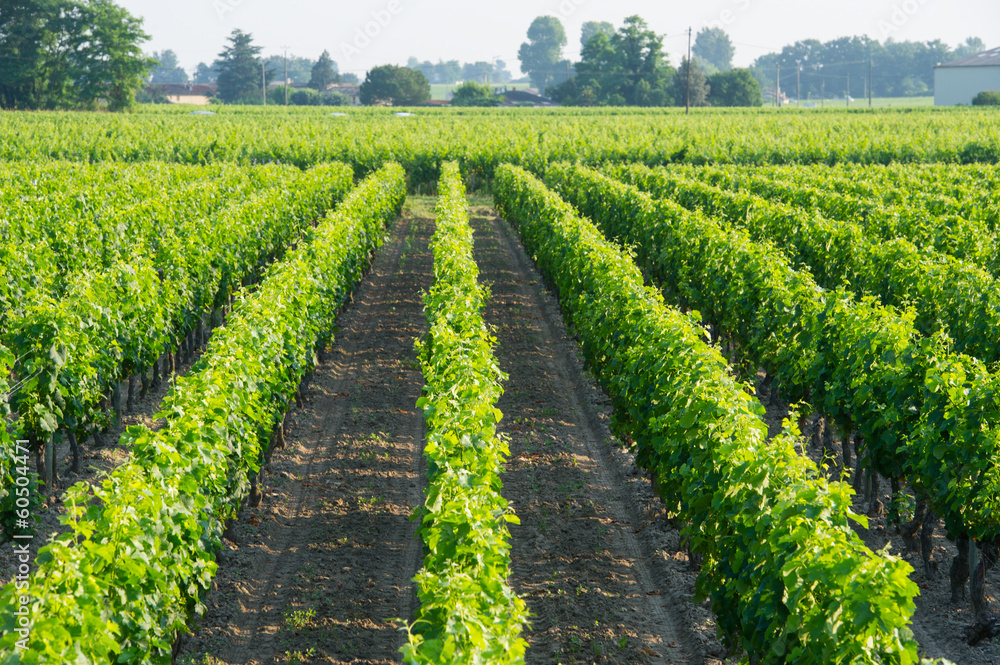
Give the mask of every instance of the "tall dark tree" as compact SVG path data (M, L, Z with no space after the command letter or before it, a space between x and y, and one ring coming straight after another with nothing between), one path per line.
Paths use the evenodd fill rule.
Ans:
M609 38L615 34L615 29L612 23L604 21L587 21L582 25L581 36L581 49L585 48L592 37L600 33Z
M211 66L201 61L197 66L193 79L193 83L198 84L207 84L215 82L219 74L213 65Z
M162 52L153 52L152 57L158 64L154 66L149 79L151 83L171 83L180 84L187 83L189 78L185 70L180 67L177 57L174 51L168 49Z
M315 90L324 91L331 85L340 81L337 64L332 60L328 51L324 50L317 62L313 65L308 87Z
M57 70L65 68L65 59L58 54L57 45L65 35L65 28L60 23L57 2L53 0L10 0L0 12L0 103L5 108L19 108L26 109L62 106L66 81L55 76Z
M565 74L558 76L557 71L561 66L561 52L567 41L565 30L559 19L551 16L540 16L533 21L527 33L529 41L522 44L518 54L522 70L528 73L533 86L544 92L549 85L565 79Z
M688 101L688 92L690 88L690 105L694 107L708 105L709 86L707 78L695 58L691 63L690 87L688 84L688 73L687 69L689 65L687 58L684 58L673 79L672 94L674 104L678 106L685 106Z
M698 32L692 50L694 56L710 65L719 71L725 72L732 68L732 59L735 53L735 49L727 33L721 27L707 27Z
M110 0L5 0L0 10L0 107L25 109L92 107L105 102L111 110L123 110L131 106L135 93L153 62L142 54L140 45L150 37L142 30L142 21Z
M361 85L359 94L361 103L367 105L381 105L410 106L426 103L430 98L430 83L422 72L405 67L385 65L374 68L367 73L365 81Z
M228 38L229 44L220 54L219 59L213 64L218 73L217 83L218 87L217 95L223 102L230 103L242 102L252 103L261 98L263 83L273 77L273 71L265 74L266 78L262 82L262 62L259 57L261 47L254 45L252 35L236 28Z

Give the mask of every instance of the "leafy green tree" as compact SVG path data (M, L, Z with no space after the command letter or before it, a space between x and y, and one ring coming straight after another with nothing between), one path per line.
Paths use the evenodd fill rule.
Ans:
M187 83L189 79L188 75L180 66L175 52L171 50L166 50L162 52L153 52L152 57L157 63L153 68L149 79L151 83L171 83L180 84Z
M648 28L646 23L640 16L631 16L626 18L623 25L610 41L616 52L624 80L620 92L629 105L646 105L638 94L640 81L644 81L649 85L649 90L661 88L665 77L665 56L662 45L663 38Z
M735 49L727 33L721 27L707 27L698 32L692 50L693 54L719 71L724 72L732 69L732 59L735 53Z
M262 62L259 58L261 47L254 45L252 35L235 28L228 39L229 43L220 54L214 66L218 73L217 81L218 89L217 94L220 100L227 103L255 103L254 99L260 99L262 82ZM273 77L273 71L265 74L267 80Z
M428 60L421 62L415 57L411 56L408 61L407 67L422 72L429 82L437 84L446 83L454 83L462 78L462 74L463 68L457 60L446 61L440 60L436 64Z
M207 84L217 81L218 73L214 66L211 66L201 61L197 66L192 81L196 84Z
M296 83L305 84L309 82L311 75L311 71L315 63L310 59L293 55L289 55L286 62L286 57L282 54L273 54L268 56L264 59L266 68L274 72L274 75L277 80L284 78L286 65L289 82Z
M308 87L315 90L324 91L331 85L340 81L337 64L332 60L328 51L324 50L312 69Z
M708 77L708 84L709 88L708 99L709 105L720 107L758 107L763 105L763 98L760 85L749 69L738 68L723 72L719 72Z
M110 0L91 0L82 6L81 21L74 35L77 42L72 56L75 83L81 103L91 105L106 99L110 111L126 110L134 104L136 90L141 86L149 69L154 65L154 61L143 54L140 44L150 38L142 29L142 19L132 16L127 10Z
M709 86L707 78L695 59L691 61L690 90L690 105L694 107L708 105ZM673 79L672 90L673 103L678 106L686 106L688 99L688 60L684 58Z
M671 103L668 86L673 73L667 62L662 46L662 37L651 31L642 17L632 16L625 19L622 27L610 37L603 31L596 32L583 47L581 61L575 65L576 75L574 79L551 89L550 93L555 101L568 105L599 105L662 106Z
M140 44L148 40L141 21L110 0L4 0L0 13L0 106L7 108L36 109L45 108L89 108L104 103L112 110L123 110L130 107L148 69L155 63L142 54Z
M351 72L345 72L340 74L341 82L348 84L354 84L356 85L360 83L360 79L355 73Z
M482 82L487 81L493 82L494 67L492 63L483 61L479 61L474 63L464 63L462 71L462 78L466 81Z
M872 91L875 96L902 96L927 93L934 88L934 65L978 52L984 44L980 39L971 37L954 50L939 40L923 42L886 40L883 44L866 36L854 36L835 39L824 43L817 40L800 41L783 47L780 53L765 54L757 59L750 68L763 88L772 90L780 63L783 91L795 90L795 68L802 67L798 77L801 85L801 96L805 99L819 96L825 85L826 94L841 96L846 92L846 78L850 74L851 94L858 98L866 94L869 71L872 73ZM869 70L869 59L873 67Z
M612 23L604 21L588 21L583 24L581 32L581 48L585 48L592 37L600 33L609 38L615 34L615 29Z
M474 81L467 81L455 90L454 95L450 103L453 106L497 106L500 102L489 85L481 84Z
M558 18L550 16L540 16L533 21L527 32L529 41L522 44L518 54L522 70L528 73L533 86L542 91L555 82L566 78L557 76L557 70L561 64L561 52L567 41L564 27Z
M968 37L964 43L955 48L954 54L956 58L963 58L977 54L986 50L987 48L985 42L981 39L977 37Z
M307 88L294 91L290 98L290 102L297 106L317 106L322 105L322 95L318 90Z
M62 105L66 78L57 76L58 70L64 69L65 61L54 49L66 32L59 24L57 2L53 0L8 0L0 13L0 103L5 108L19 109L50 108Z
M430 99L430 83L422 72L405 67L385 65L374 68L367 73L365 81L360 85L360 102L365 105L392 105L399 106L424 104Z
M344 93L334 91L322 93L322 105L327 106L347 106L352 105L352 98Z

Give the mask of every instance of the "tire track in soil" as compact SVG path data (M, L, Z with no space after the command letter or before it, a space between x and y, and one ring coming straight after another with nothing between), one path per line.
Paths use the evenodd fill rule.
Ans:
M423 383L412 342L426 331L421 294L432 282L432 258L428 247L434 220L405 213L355 292L353 301L337 319L339 331L328 361L318 367L302 407L293 408L286 422L288 448L274 454L265 482L263 503L255 509L244 509L236 526L238 544L226 541L217 576L198 632L185 638L179 663L254 664L297 662L352 663L397 663L403 636L392 618L410 619L417 601L412 581L423 553L408 516L422 499L424 471L422 454L424 427L422 415L415 407Z
M496 353L501 367L509 376L499 407L504 414L499 430L510 437L511 454L503 478L505 494L522 522L512 526L512 588L525 599L533 615L526 663L704 663L706 638L691 623L700 621L702 632L714 630L705 607L686 602L696 574L675 572L683 563L668 553L671 528L662 517L662 506L635 468L632 456L615 446L607 425L610 400L583 371L577 345L567 337L557 302L547 291L513 231L488 207L473 207L472 223L476 232L475 256L484 282L493 292L485 311L486 322L496 327ZM679 541L673 529L673 550L679 550Z

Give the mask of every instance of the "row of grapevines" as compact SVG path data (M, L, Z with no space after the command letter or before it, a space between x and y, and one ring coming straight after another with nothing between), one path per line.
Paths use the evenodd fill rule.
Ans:
M65 191L52 193L42 180L37 191L14 191L10 201L0 201L5 213L0 240L0 329L7 330L10 318L22 311L35 294L42 293L57 298L64 296L74 275L85 270L107 270L117 261L153 252L176 235L184 224L199 224L233 201L237 201L266 186L278 186L295 171L288 169L251 169L232 166L196 167L158 164L137 166L130 171L115 165L49 167L44 173L48 181L63 176ZM31 171L28 167L6 166L13 172Z
M996 188L1000 185L1000 171L994 165L974 164L966 165L938 164L905 165L895 164L883 166L843 165L817 171L809 167L795 166L782 167L775 173L788 174L795 180L805 179L811 181L818 176L829 175L832 185L839 191L889 206L901 206L934 214L956 216L984 223L995 233L1000 222L1000 204L995 197Z
M452 663L523 663L526 642L520 635L527 621L526 605L507 584L510 561L507 522L518 522L500 492L502 464L509 453L507 443L495 431L501 415L494 406L503 391L501 383L506 377L499 368L491 348L495 340L481 315L488 293L477 281L478 269L473 258L473 233L469 224L465 189L457 163L446 163L438 186L437 225L433 241L435 283L423 301L430 328L427 339L417 344L426 385L417 406L423 408L427 426L426 454L429 484L424 505L415 513L420 520L419 534L426 548L424 565L415 578L421 603L403 651L406 662L442 665Z
M497 166L508 161L536 170L552 161L567 160L593 164L636 161L651 165L675 163L791 163L1000 162L999 119L984 109L923 109L901 114L894 110L851 113L792 114L728 109L704 109L687 116L672 109L505 109L414 109L411 117L399 118L389 108L349 109L347 117L328 118L329 109L216 108L217 115L209 117L159 110L108 117L43 113L4 115L0 120L0 137L16 136L19 140L0 142L0 158L13 160L50 158L91 162L160 160L199 164L226 161L245 163L278 162L304 167L332 160L354 165L356 175L368 173L390 159L404 164L412 185L435 183L442 160L459 160L464 174L478 184L489 180Z
M688 173L694 177L720 187L745 191L819 212L835 220L858 223L872 239L891 240L902 236L921 248L930 248L986 268L992 273L996 240L994 233L985 222L966 219L957 215L929 211L922 207L890 205L840 191L839 179L828 174L829 169L822 169L812 177L797 177L792 170L751 172L708 167ZM916 190L912 196L920 196Z
M712 185L744 191L816 211L834 220L858 223L872 239L890 240L901 237L908 239L920 248L930 248L982 267L993 275L997 274L997 236L986 222L939 210L929 210L926 206L891 204L843 192L843 180L831 174L829 169L819 169L807 176L802 169L770 169L755 171L706 167L688 173ZM910 188L910 197L920 197L920 189Z
M257 473L270 435L307 370L312 365L317 345L328 343L335 314L362 275L372 253L382 242L386 223L398 215L405 195L404 173L398 165L389 165L356 188L336 211L307 233L299 247L270 269L257 291L245 295L225 327L219 330L191 374L179 380L165 403L166 428L157 431L131 430L132 459L95 488L81 483L66 493L68 531L42 548L28 590L16 591L12 583L0 590L0 615L4 634L0 642L0 663L170 663L174 638L186 630L190 615L203 613L202 596L210 587L224 521L234 516L249 489L249 476ZM15 649L19 600L27 596L31 627L26 650Z
M806 265L820 286L829 289L845 288L863 296L875 295L884 305L915 309L915 325L925 336L943 331L953 338L956 350L990 363L1000 362L1000 349L995 332L1000 326L1000 284L982 268L930 250L920 250L903 237L879 243L871 240L859 225L846 221L837 221L779 202L770 201L751 192L727 191L664 170L632 165L608 169L608 173L657 196L667 197L690 209L699 209L716 219L747 230L753 239L776 243L793 265Z
M906 625L914 607L915 585L908 580L909 565L892 555L871 552L851 529L850 520L865 520L850 513L852 491L840 482L827 483L811 461L795 452L794 430L769 443L760 405L730 374L722 356L704 342L703 332L691 318L665 306L657 291L643 286L642 274L627 256L601 236L599 231L532 176L512 166L499 169L494 193L498 209L518 227L525 246L549 281L555 284L564 311L582 341L585 355L613 399L618 427L629 432L637 445L637 462L655 474L668 509L689 522L694 550L705 555L705 564L698 584L699 594L710 597L724 637L731 646L741 645L757 663L916 663L917 648Z
M907 478L944 520L951 537L969 535L978 540L1000 536L1000 427L1000 380L976 360L953 352L941 335L923 339L913 325L912 315L900 316L867 298L859 301L844 291L827 292L817 286L808 272L793 270L777 250L766 244L752 241L743 231L723 228L699 212L692 212L668 200L656 200L634 188L584 168L566 167L549 171L550 182L615 240L635 245L642 261L661 286L687 306L700 309L738 344L750 368L765 367L791 401L805 400L839 424L843 432L859 429L870 464L886 478Z
M189 226L163 231L156 254L137 246L132 257L122 257L103 270L84 270L73 276L60 299L39 290L31 291L1 340L18 358L14 373L24 381L12 400L19 417L16 425L37 451L42 441L58 432L73 441L87 436L106 422L105 397L121 379L146 371L167 348L174 348L204 316L300 235L303 228L351 190L353 174L348 167L340 164L316 167L309 172L287 171L275 186L251 194L248 199L201 220L189 220Z

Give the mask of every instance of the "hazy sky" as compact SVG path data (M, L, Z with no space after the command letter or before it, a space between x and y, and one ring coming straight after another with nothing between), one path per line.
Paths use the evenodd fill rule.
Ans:
M183 67L191 72L199 61L212 62L235 27L250 32L268 55L287 47L290 53L315 59L326 48L343 71L362 73L372 66L389 63L404 64L411 54L422 60L455 59L466 62L501 58L516 75L518 71L517 51L533 18L547 14L559 17L566 28L569 42L564 55L578 60L580 27L587 20L611 21L617 28L626 16L639 13L657 33L666 35L665 48L675 66L686 50L686 29L715 25L725 28L736 45L735 65L744 67L762 54L801 39L814 38L824 41L842 36L866 34L878 40L943 40L953 46L970 36L982 37L988 48L1000 46L1000 8L995 0L711 0L696 2L580 0L507 0L503 3L435 0L354 0L350 2L324 2L317 0L118 0L133 13L145 19L145 30L152 35L147 51L174 49Z

